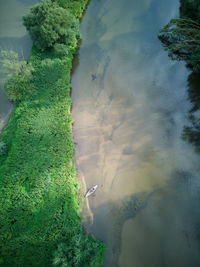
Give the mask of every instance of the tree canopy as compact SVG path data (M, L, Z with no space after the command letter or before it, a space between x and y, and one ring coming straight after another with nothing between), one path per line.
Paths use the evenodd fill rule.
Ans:
M166 48L166 50L169 50L169 54L173 59L184 60L185 60L196 68L197 70L200 69L200 57L197 56L199 52L200 44L200 24L190 19L186 19L180 18L178 19L173 19L161 30L161 34L159 38L163 43Z
M180 0L181 4L180 10L180 14L182 18L190 18L200 23L200 0Z
M80 38L78 20L67 10L61 7L57 3L46 0L31 9L30 13L23 17L24 24L29 32L35 46L37 48L42 51L49 48L53 48L57 44L62 44L66 45L70 48L74 48L78 39Z
M22 100L28 97L33 94L34 90L34 89L30 82L32 78L32 75L34 71L33 65L29 62L29 63L24 60L19 60L19 58L18 54L13 51L2 51L0 55L0 64L2 64L2 70L6 76L6 81L4 85L4 87L8 96L10 101L15 102L21 101Z
M0 64L2 64L4 74L6 74L7 78L12 78L15 76L20 75L25 77L29 80L30 80L32 76L32 71L33 73L34 69L31 63L28 64L27 61L19 59L19 55L13 51L6 51L2 50L0 56Z
M181 0L181 14L180 18L173 19L165 26L161 29L160 33L159 38L162 42L165 48L169 52L169 56L173 59L184 60L187 62L188 66L192 68L192 70L196 72L200 72L200 7L200 0L193 1L185 0Z

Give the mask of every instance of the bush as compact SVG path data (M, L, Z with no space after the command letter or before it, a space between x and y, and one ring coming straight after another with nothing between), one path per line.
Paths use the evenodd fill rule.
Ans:
M12 50L10 51L1 51L0 58L0 63L2 64L3 70L3 71L6 75L8 79L18 75L22 75L27 78L26 79L30 80L32 78L32 74L34 70L34 69L31 63L27 63L27 61L19 59L19 55L13 51Z
M64 8L69 9L72 14L77 18L80 18L82 15L87 3L88 3L88 0L72 0L74 1L68 0L56 0L56 3L60 4L58 5Z
M10 101L13 102L18 102L28 98L32 93L33 95L34 88L32 84L25 76L21 75L17 75L12 78L11 77L5 85L6 93L8 96Z
M30 33L31 37L36 48L42 51L46 49L51 48L55 46L55 44L62 44L66 45L70 48L74 48L76 45L77 39L81 38L80 37L78 20L67 10L61 7L55 3L48 0L46 0L34 7L29 14L23 17L24 23L27 29Z
M55 44L54 47L54 51L57 56L67 56L69 54L69 50L66 45L62 44Z
M6 78L7 81L4 86L5 88L10 101L15 102L22 101L20 100L25 99L33 93L33 87L30 82L31 81L34 70L34 69L31 63L27 63L27 62L23 60L19 60L19 58L18 54L13 51L2 51L0 57L0 64L1 62L3 68L2 69L4 73L5 73L7 77Z
M5 143L4 142L0 142L0 155L5 155L7 151L7 147Z
M53 265L55 266L62 267L67 266L72 267L76 266L77 267L95 267L100 266L98 265L102 263L103 254L105 247L101 242L92 238L91 236L83 234L82 231L78 234L73 236L68 242L69 243L60 243L58 247L58 248L54 254Z

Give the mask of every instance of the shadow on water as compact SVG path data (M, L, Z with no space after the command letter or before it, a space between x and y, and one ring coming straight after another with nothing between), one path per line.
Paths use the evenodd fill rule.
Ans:
M189 172L177 170L172 173L171 178L164 187L156 189L151 192L142 192L127 196L120 200L110 201L94 210L94 225L89 227L86 225L87 230L93 232L93 227L96 228L96 235L108 242L108 250L105 256L105 260L103 266L117 267L121 266L148 266L153 267L188 266L197 267L200 263L198 252L200 248L200 211L198 207L200 200L200 185L194 186L195 176ZM131 230L133 231L134 239L129 244L124 235L124 226L130 220L133 226L138 224L136 233L134 228L129 229L128 233L131 237ZM132 258L129 254L129 261L126 265L126 260L122 256L122 261L120 265L120 259L122 251L128 247L132 250ZM109 209L109 218L111 222L104 220ZM177 252L177 258L173 258L171 253ZM138 251L140 251L139 255L140 264L137 265ZM110 232L114 233L112 241L109 236ZM101 231L99 234L97 228L101 226ZM173 235L174 243L170 243ZM149 242L152 243L152 247L149 247ZM156 262L151 261L156 257ZM130 265L131 257L133 265ZM141 237L140 231L144 232ZM157 248L155 244L159 244Z
M189 111L188 116L189 122L190 120L190 125L184 127L183 133L182 135L183 139L187 141L195 146L196 151L200 153L200 74L191 73L188 78L188 96L190 101L192 105L192 107Z

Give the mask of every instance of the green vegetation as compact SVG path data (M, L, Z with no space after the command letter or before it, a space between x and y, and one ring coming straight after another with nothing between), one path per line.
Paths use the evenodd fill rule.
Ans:
M3 155L5 155L7 151L7 148L5 143L4 142L0 142L0 156Z
M23 17L24 21L24 24L29 31L35 47L43 51L48 48L55 47L55 44L61 44L65 45L68 49L75 48L77 40L80 38L78 21L68 10L61 7L54 2L46 0L40 4L31 9L31 12L27 15Z
M180 12L181 10L180 18L172 19L160 32L159 38L168 52L172 59L185 60L188 66L195 72L200 72L200 0L181 0L181 7Z
M198 153L200 153L200 120L199 116L200 104L200 93L199 91L200 77L199 73L191 73L188 78L188 94L192 107L189 111L189 114L188 118L190 122L190 125L185 126L182 135L183 139L194 145L195 148Z
M200 0L180 0L181 5L180 8L180 13L182 18L190 18L195 21L199 23L200 23Z
M79 188L73 163L74 147L72 137L72 120L70 112L71 105L70 92L70 72L72 65L72 60L75 49L75 43L71 47L71 42L57 43L67 50L67 54L55 52L55 42L51 48L44 50L43 41L41 47L35 43L28 63L22 65L31 67L29 80L25 74L24 68L20 68L9 77L7 88L11 98L15 103L15 107L9 123L4 131L0 145L0 242L1 246L0 265L8 267L12 266L58 266L95 267L101 263L105 246L99 241L83 233L80 223L79 213L80 209ZM44 2L60 10L56 3ZM78 38L76 26L75 33L71 35ZM74 2L78 5L78 1L66 1L67 3ZM81 7L84 1L80 1ZM43 2L38 8L44 4Z
M16 53L12 51L8 52L6 51L2 51L1 54L0 59L0 63L2 64L4 72L7 77L6 76L7 81L5 85L6 92L11 102L17 102L27 98L32 94L34 93L34 88L32 83L31 85L32 74L34 70L33 66L32 65L30 61L29 65L26 61L22 60L20 61L17 54Z
M30 61L29 64L25 61L24 60L20 60L18 54L13 51L7 52L9 51L1 51L0 60L0 62L3 66L4 73L6 74L7 78L12 78L18 75L23 76L27 79L30 80L32 77L32 73L34 70L34 69Z
M80 18L82 16L83 12L85 9L88 2L88 0L56 0L56 1L59 5L60 6L70 11L70 13L74 15L76 18Z
M58 247L58 248L54 254L54 258L53 265L56 266L69 266L86 267L90 266L93 267L98 266L99 259L101 256L101 251L98 243L93 242L93 240L91 236L85 235L84 234L80 232L79 234L73 236L69 242L69 244L64 243L60 243ZM99 251L99 253L96 252Z
M189 75L188 80L188 95L192 105L192 107L189 111L189 115L188 117L190 124L184 127L182 135L183 139L194 145L197 152L200 152L200 120L199 118L200 102L199 85L200 79L199 75L200 71L200 0L180 0L181 5L180 10L180 18L176 19L172 19L161 31L159 38L162 42L165 48L173 59L184 60L186 61L187 65L193 72Z

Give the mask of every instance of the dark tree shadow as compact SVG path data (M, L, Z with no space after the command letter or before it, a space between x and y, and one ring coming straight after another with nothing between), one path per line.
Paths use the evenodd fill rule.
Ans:
M194 145L197 152L200 152L200 112L199 114L200 108L200 74L194 73L193 73L189 75L188 80L188 96L190 101L193 107L189 110L188 117L190 124L191 125L184 126L182 137L184 140Z

